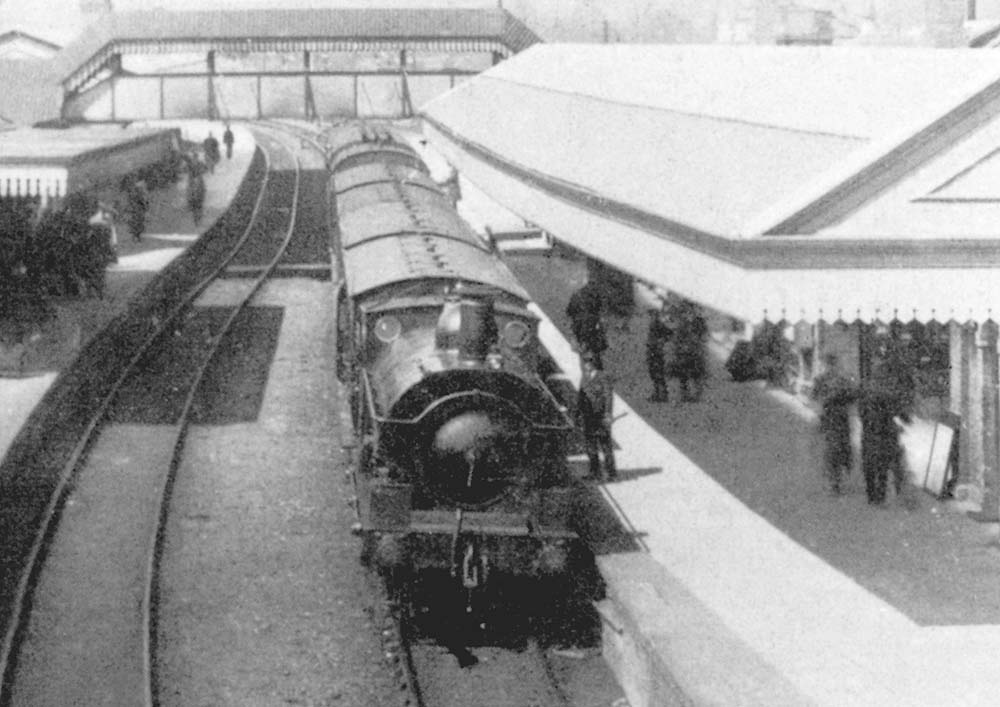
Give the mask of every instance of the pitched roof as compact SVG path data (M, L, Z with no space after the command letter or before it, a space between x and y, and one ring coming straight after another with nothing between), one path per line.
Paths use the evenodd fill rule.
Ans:
M838 183L1000 79L1000 55L970 50L735 46L564 45L539 44L487 71L423 107L429 118L515 163L705 232L733 238L763 233L823 195Z
M991 176L1000 170L1000 54L975 50L789 47L537 45L422 106L429 138L465 176L507 206L576 248L636 276L745 319L893 319L991 319L1000 299L1000 188L993 188Z
M27 125L59 117L62 97L62 92L56 79L55 68L50 60L39 60L33 61L14 59L0 59L0 76L4 76L0 93L0 117L14 124Z
M54 43L46 39L24 31L16 30L11 30L0 33L0 43L7 43L19 41L24 41L29 44L36 45L41 48L53 51L60 49L60 45Z

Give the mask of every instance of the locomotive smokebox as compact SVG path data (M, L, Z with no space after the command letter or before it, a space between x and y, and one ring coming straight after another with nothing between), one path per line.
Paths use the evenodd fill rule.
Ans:
M424 466L427 481L436 493L462 504L489 504L505 491L515 478L512 470L519 468L523 451L523 434L520 422L500 408L458 409L434 429Z
M492 300L469 299L456 295L450 295L446 300L438 320L435 339L437 348L442 351L454 352L461 361L483 361L498 337L498 333Z
M436 431L433 444L433 451L440 460L457 456L470 461L480 458L501 445L506 431L506 426L493 420L485 411L468 411L449 420Z

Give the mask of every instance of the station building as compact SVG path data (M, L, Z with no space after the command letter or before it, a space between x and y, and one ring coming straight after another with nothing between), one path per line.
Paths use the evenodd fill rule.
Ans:
M881 334L919 339L945 359L924 394L938 403L932 414L960 420L957 495L995 515L998 505L997 313L1000 293L1000 54L966 49L738 46L536 45L423 106L429 136L461 173L504 205L596 260L751 324L770 322L785 325L803 354L805 384L819 372L824 352L837 351L864 377L873 344Z

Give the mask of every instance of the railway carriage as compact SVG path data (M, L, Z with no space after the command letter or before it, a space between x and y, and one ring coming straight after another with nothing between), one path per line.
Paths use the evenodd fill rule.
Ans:
M359 446L354 474L359 525L368 556L384 571L395 574L438 570L447 571L466 588L482 587L493 571L527 577L563 574L579 543L572 521L580 489L566 468L566 444L573 425L564 408L544 383L548 359L537 340L538 318L530 309L528 295L488 245L457 214L448 195L435 184L414 150L391 136L352 128L329 137L331 178L328 195L342 280L337 303L337 372L351 394L352 414Z

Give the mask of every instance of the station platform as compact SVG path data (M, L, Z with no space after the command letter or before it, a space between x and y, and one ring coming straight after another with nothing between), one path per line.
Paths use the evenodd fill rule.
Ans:
M165 189L152 191L145 232L139 241L133 240L123 223L116 223L116 250L118 262L108 266L104 298L89 297L54 298L50 302L53 311L40 330L42 337L51 334L52 342L43 352L33 351L34 360L25 360L22 372L12 371L10 376L0 378L0 459L6 454L8 448L35 407L52 385L62 367L70 362L81 348L112 319L126 309L133 296L155 278L156 274L213 225L229 206L241 183L253 157L255 143L251 134L240 125L234 124L234 152L231 160L223 158L213 173L205 173L206 197L202 221L196 226L186 203L186 176ZM184 139L191 142L201 142L211 129L219 138L223 129L222 124L203 121L153 123L138 132L153 134L167 128L179 128ZM75 140L94 149L109 128L101 125L90 139L80 135ZM65 145L49 148L55 151L66 150Z
M634 707L650 705L994 705L1000 692L1000 672L994 668L1000 645L1000 551L997 525L974 523L952 505L917 490L917 505L894 498L885 508L868 505L860 472L853 471L846 495L831 496L821 474L820 441L813 412L793 396L755 383L733 383L721 367L727 342L724 322L713 325L713 372L700 402L653 403L643 357L647 317L640 308L631 319L611 320L605 364L616 384L615 427L620 480L602 485L601 493L642 549L597 557L609 593L603 605L605 653ZM508 263L542 309L542 340L571 379L579 380L578 357L562 333L570 330L563 314L570 294L587 280L584 263L551 255L508 256Z

